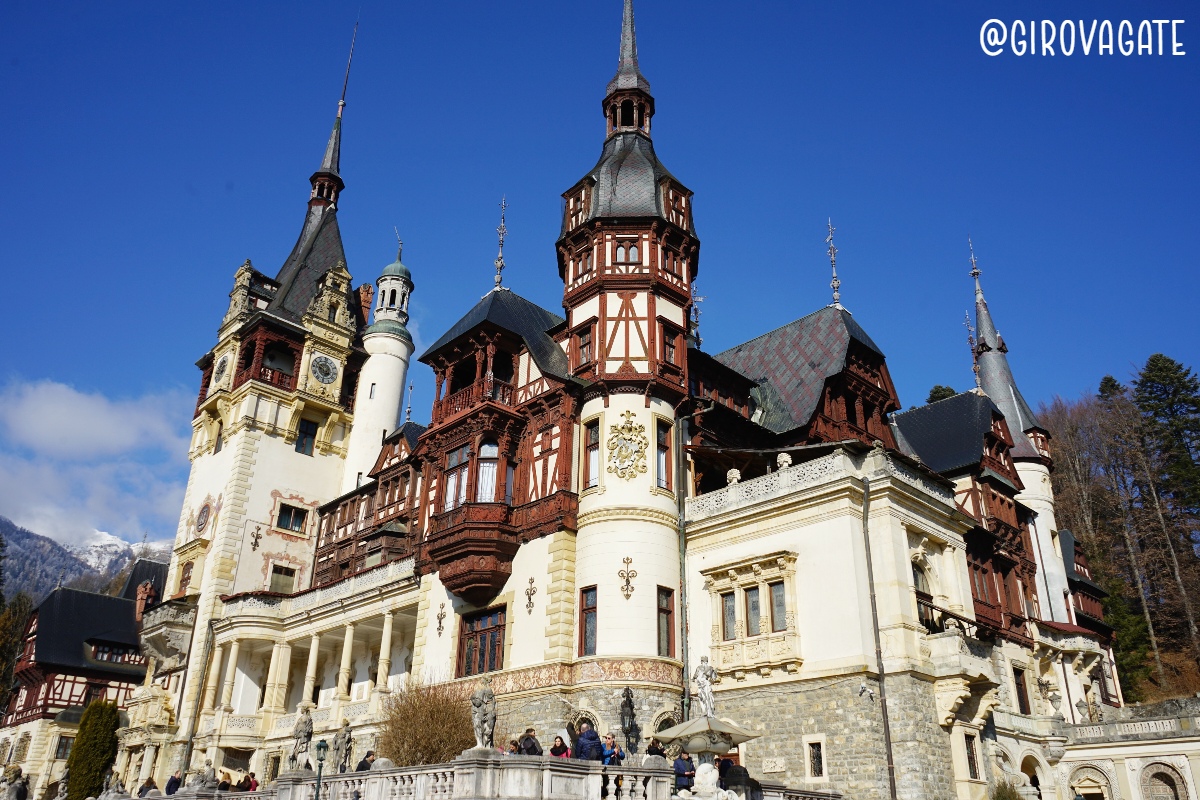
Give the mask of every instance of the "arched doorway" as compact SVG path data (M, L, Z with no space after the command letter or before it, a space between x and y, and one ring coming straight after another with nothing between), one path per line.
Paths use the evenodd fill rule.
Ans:
M1148 766L1143 770L1141 783L1142 795L1145 800L1187 800L1187 793L1184 782L1180 773L1168 765L1155 763Z
M1101 770L1091 766L1084 766L1076 769L1072 774L1070 782L1070 795L1073 798L1078 795L1086 800L1111 800L1111 793L1109 779Z
M1021 770L1028 780L1030 786L1037 791L1036 798L1052 797L1052 792L1043 793L1042 788L1043 783L1042 776L1042 772L1036 759L1032 756L1028 756L1021 762Z

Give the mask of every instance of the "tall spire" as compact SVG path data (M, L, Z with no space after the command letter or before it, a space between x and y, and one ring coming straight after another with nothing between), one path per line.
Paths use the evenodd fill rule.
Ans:
M651 85L639 70L633 4L632 0L625 0L623 14L618 67L617 73L607 86L607 95L623 89L637 89L649 94Z
M313 184L313 192L311 201L320 204L336 204L337 196L345 186L339 174L340 166L340 150L343 112L353 54L356 41L358 23L356 20L342 89L334 124L319 169L310 179Z
M828 234L825 240L829 246L827 252L831 263L832 275L832 279L830 285L832 292L832 301L831 306L838 309L843 308L840 302L840 288L841 282L837 274L836 265L836 258L838 251L834 244L834 233L836 229L831 223L831 218L827 219Z
M498 254L494 262L496 271L494 281L495 283L494 290L501 290L502 272L506 265L504 259L503 250L508 231L505 222L505 215L507 207L506 197L502 196L502 200L500 204L501 214L501 219L500 224L496 229L498 236Z
M981 273L973 249L973 243L969 240L971 269L969 273L975 282L976 308L975 356L980 388L999 408L1004 415L1014 439L1013 457L1041 458L1025 433L1031 429L1042 429L1032 410L1017 387L1006 355L1008 350L1002 338L997 331L989 311L980 282Z

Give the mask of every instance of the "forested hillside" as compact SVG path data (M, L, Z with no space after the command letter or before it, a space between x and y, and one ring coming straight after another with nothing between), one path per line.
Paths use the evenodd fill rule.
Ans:
M0 517L0 541L4 542L3 579L3 597L10 599L19 592L25 592L37 603L57 585L61 577L65 586L97 574L95 570L65 547L52 540L21 527L4 517Z
M1100 584L1111 594L1105 602L1105 620L1115 628L1117 662L1127 700L1151 700L1200 692L1200 457L1200 381L1191 369L1164 355L1156 354L1126 384L1110 375L1100 381L1098 393L1073 400L1058 398L1040 410L1041 421L1052 434L1057 523L1071 530L1082 544Z

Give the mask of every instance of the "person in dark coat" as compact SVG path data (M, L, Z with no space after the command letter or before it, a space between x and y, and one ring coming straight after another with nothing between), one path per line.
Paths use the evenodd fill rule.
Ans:
M603 761L603 746L598 735L592 728L589 723L582 723L580 727L580 733L575 745L575 758L582 760Z
M535 756L539 756L543 755L543 750L536 736L536 730L532 727L527 729L524 735L520 740L520 753L526 755Z
M694 784L695 767L690 755L684 750L674 762L675 784L676 790L685 789L690 789Z
M157 787L152 777L148 777L141 787L139 787L138 794L138 798L145 798L151 790L156 789Z
M359 763L356 768L356 771L369 771L375 759L374 751L368 751L364 757Z
M173 795L179 790L182 780L181 775L181 771L177 770L168 780L165 787L165 795Z
M645 753L649 756L658 756L665 757L666 753L664 748L661 743L657 738L651 738Z

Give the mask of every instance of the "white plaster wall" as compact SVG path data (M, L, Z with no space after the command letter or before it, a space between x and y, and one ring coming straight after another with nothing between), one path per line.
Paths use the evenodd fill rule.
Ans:
M1054 510L1054 503L1048 468L1040 462L1021 461L1016 463L1017 472L1025 488L1017 496L1017 500L1036 512L1034 528L1031 532L1033 555L1037 562L1038 570L1037 590L1043 615L1049 613L1051 619L1060 622L1071 622L1062 596L1068 588L1065 566L1053 543L1052 532L1058 531ZM1049 597L1044 597L1048 589Z
M513 597L508 609L508 629L506 633L511 639L507 668L515 668L543 662L545 658L547 621L546 614L549 580L548 570L550 537L543 537L522 545L514 558L512 575L500 594ZM529 578L534 578L533 610L526 608L528 599L525 593L530 586Z
M584 422L599 414L601 427L600 486L583 492L579 501L580 523L576 543L576 609L580 590L591 585L597 586L597 656L657 656L657 586L662 586L678 592L679 574L677 511L675 496L656 487L654 421L659 417L674 420L672 406L656 398L647 409L644 395L618 394L609 396L607 409L602 398L586 402L581 418ZM607 471L611 426L622 424L624 411L632 411L636 424L644 425L649 443L646 455L647 471L629 481ZM617 574L627 568L622 559L631 558L630 568L637 572L631 596L627 599L620 589L625 583Z
M455 646L458 621L456 615L467 606L445 588L437 573L422 575L421 580L426 583L428 603L424 623L425 628L422 669L419 678L425 682L438 682L452 679L455 674ZM446 614L443 623L444 630L440 636L437 631L437 615L443 603Z
M411 342L393 334L373 333L364 336L364 346L369 355L359 375L354 410L354 420L348 440L346 461L339 495L357 488L359 472L364 482L378 457L383 437L397 428L401 419L403 395L409 362L413 349ZM370 396L374 386L374 398Z
M572 328L590 319L598 318L599 314L599 295L592 297L569 310L570 318L569 324Z

